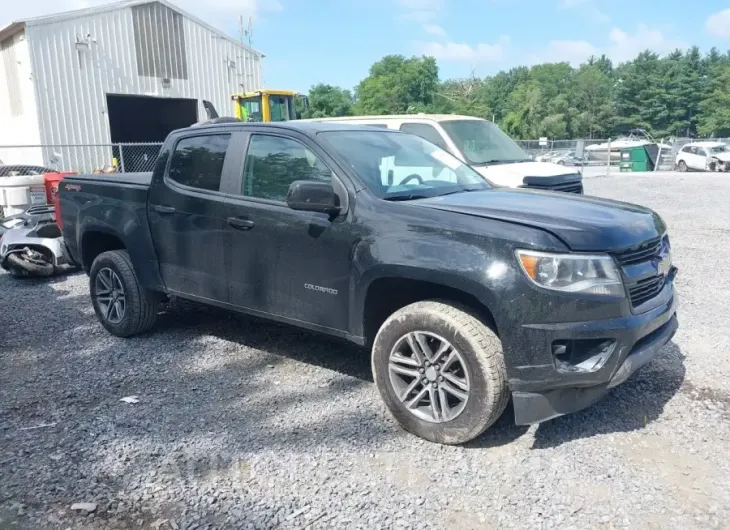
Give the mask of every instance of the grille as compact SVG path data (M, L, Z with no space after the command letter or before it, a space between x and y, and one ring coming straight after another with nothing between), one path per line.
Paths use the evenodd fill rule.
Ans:
M637 307L658 295L664 286L665 280L665 276L661 275L651 277L641 280L629 288L629 295L633 307Z
M564 192L581 194L583 191L583 186L581 181L572 181L553 185L543 185L529 184L522 187L529 189L533 189L551 191L557 191Z
M614 254L616 258L622 266L630 265L647 261L653 257L659 255L661 248L661 238L655 238L640 245Z

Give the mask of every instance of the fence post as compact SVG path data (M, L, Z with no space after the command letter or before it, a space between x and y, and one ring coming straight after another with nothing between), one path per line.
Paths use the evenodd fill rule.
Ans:
M607 153L606 172L606 176L610 176L611 156L611 138L609 138L607 142Z
M123 146L122 144L119 144L120 154L120 172L124 173L125 171L124 163Z

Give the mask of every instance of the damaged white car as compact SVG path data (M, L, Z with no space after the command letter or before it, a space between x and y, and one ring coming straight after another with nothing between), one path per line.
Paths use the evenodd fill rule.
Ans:
M703 141L685 144L677 155L675 161L676 169L683 172L688 171L699 171L730 172L730 147L722 142L710 141Z

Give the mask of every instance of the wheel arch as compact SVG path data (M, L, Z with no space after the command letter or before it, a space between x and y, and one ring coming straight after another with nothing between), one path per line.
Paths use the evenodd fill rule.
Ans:
M103 229L95 228L83 233L81 240L81 254L82 266L87 274L90 272L91 266L95 258L101 253L112 250L122 250L126 249L126 245L118 235Z
M427 300L439 300L464 308L475 315L499 336L498 316L493 311L495 304L492 296L483 286L461 277L440 275L437 282L425 277L424 271L410 271L410 273L391 271L391 274L384 274L374 278L362 288L359 299L354 311L354 334L364 337L365 344L370 345L383 322L395 311L412 303Z
M135 240L135 237L140 236L139 230L129 234L117 232L104 225L93 225L82 231L79 238L80 244L80 255L84 271L89 274L94 259L101 253L112 250L126 250L129 254L134 269L140 282L144 287L154 291L165 292L164 284L161 278L156 255L150 239L149 232L141 232L141 238Z

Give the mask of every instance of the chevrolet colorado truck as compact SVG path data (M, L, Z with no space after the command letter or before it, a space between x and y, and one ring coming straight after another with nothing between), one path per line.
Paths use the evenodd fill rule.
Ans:
M511 397L516 424L532 424L587 407L648 362L673 337L678 325L670 244L665 223L655 212L639 206L575 194L497 187L449 153L413 134L358 125L290 122L273 124L235 123L203 124L170 133L151 173L67 176L60 187L60 207L66 253L89 274L90 299L99 321L113 335L126 337L149 331L167 294L346 338L369 349L375 383L389 411L406 430L435 443L460 444L477 437L502 414ZM409 170L395 183L388 173L393 165Z

